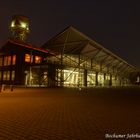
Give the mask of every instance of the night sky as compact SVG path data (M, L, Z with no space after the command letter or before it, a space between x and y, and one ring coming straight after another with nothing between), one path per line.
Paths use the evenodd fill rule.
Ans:
M56 0L0 0L0 33L1 31L0 40L0 45L4 44L9 36L9 26L11 19L12 15L24 15L30 18L30 28L31 32L28 38L28 41L36 45L41 45L45 43L49 39L61 31L68 26L71 25L73 26L103 46L119 56L124 59L131 64L136 66L140 69L140 7L140 0Z

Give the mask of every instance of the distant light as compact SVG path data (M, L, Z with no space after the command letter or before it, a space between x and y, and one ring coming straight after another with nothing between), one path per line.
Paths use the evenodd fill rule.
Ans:
M14 27L15 25L14 20L11 24L11 27Z
M20 23L22 28L26 28L27 26L27 24L23 22Z
M11 27L19 27L29 30L28 25L27 27L27 23L23 22L21 22L18 24L16 24L14 20L13 22L12 20Z
M43 58L39 56L35 56L35 63L41 63L42 59Z

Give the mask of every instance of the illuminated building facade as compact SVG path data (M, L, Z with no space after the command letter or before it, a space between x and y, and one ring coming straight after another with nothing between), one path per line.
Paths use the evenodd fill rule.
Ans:
M126 85L130 84L129 77L130 73L136 70L136 68L128 63L105 48L76 29L70 26L60 33L45 43L42 47L42 48L53 52L57 55L46 58L51 61L55 64L55 81L56 79L55 85L58 86L76 87L78 86L83 87L104 86L115 86Z
M10 84L23 85L27 85L36 84L35 81L33 83L32 79L37 75L34 75L35 71L37 73L42 64L44 60L49 54L48 52L34 47L29 44L27 44L15 41L9 40L5 45L1 47L0 52L0 83L3 84ZM37 82L36 80L37 84L39 84L38 80Z
M21 16L13 16L10 28L11 32L11 38L7 42L7 43L0 48L0 84L17 85L35 86L60 87L83 87L106 86L116 86L125 85L129 84L129 74L137 69L128 63L105 48L85 35L74 28L73 27L69 27L48 41L43 46L39 48L35 47L31 44L25 43L26 37L29 32L29 21L27 17Z

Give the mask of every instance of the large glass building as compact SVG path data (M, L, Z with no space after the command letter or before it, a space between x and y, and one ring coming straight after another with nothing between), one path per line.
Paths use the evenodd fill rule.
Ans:
M0 83L3 84L16 85L37 86L56 87L54 86L67 87L84 87L107 86L118 86L131 84L129 78L130 73L135 72L136 68L125 61L102 46L79 31L73 27L68 27L48 41L41 47L36 47L30 44L25 42L26 36L29 32L28 18L21 16L14 16L11 23L11 29L12 35L10 39L0 49Z
M114 54L99 44L82 33L73 27L70 26L60 33L45 43L42 47L44 49L52 52L56 55L55 56L51 56L46 59L50 60L54 65L55 72L54 79L58 82L54 82L56 86L68 86L74 87L79 86L83 87L104 86L115 86L126 85L130 84L129 78L129 74L137 69L133 66L129 64L124 60Z

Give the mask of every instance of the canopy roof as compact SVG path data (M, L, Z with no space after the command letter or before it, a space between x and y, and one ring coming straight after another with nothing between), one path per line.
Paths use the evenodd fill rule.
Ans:
M57 54L75 54L85 56L91 59L92 60L96 60L96 61L105 65L117 66L117 68L122 67L120 68L127 69L129 72L137 69L133 66L127 63L126 61L114 54L110 51L87 36L76 29L74 27L70 26L71 27L68 27L64 30L55 36L45 43L42 47L44 49L55 52Z

